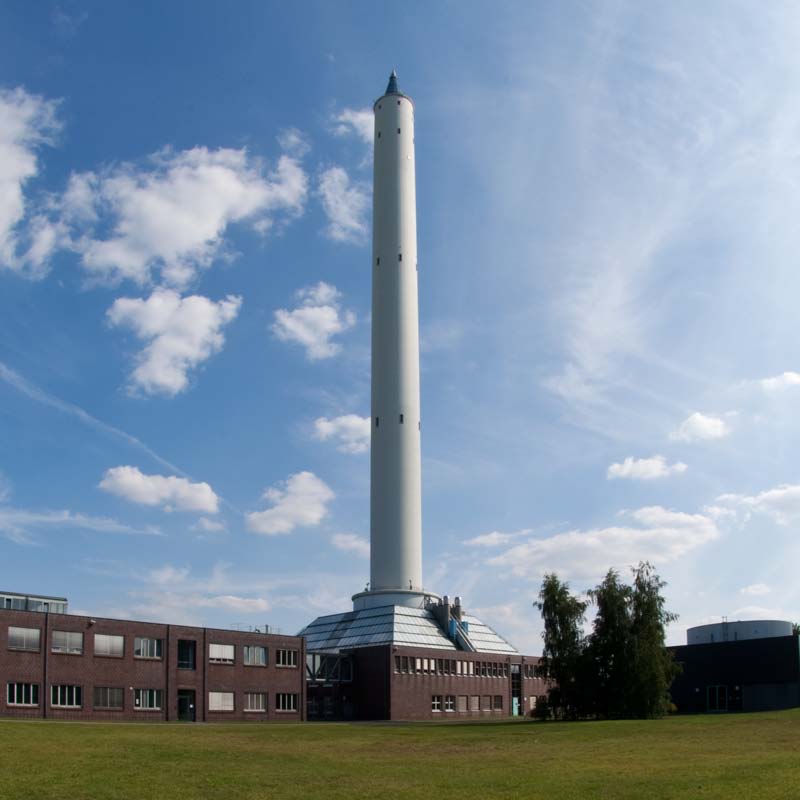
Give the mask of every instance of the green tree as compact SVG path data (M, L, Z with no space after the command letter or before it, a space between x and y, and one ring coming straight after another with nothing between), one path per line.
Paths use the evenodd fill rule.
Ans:
M633 571L633 583L631 597L631 647L630 666L631 674L628 696L628 715L643 718L662 716L668 709L670 700L669 689L679 670L672 653L665 648L665 625L677 619L677 615L666 610L662 590L666 586L650 563L641 561Z
M576 718L581 715L583 708L580 676L585 644L582 626L587 604L570 594L568 583L562 583L553 572L544 576L538 601L533 604L540 611L544 625L543 637L544 641L542 665L546 675L553 683L548 692L548 703L557 715L564 718Z
M588 593L597 610L586 650L586 663L582 673L586 711L604 717L625 717L628 712L629 700L628 696L631 677L632 638L633 634L631 617L633 592L631 587L621 582L619 574L611 568L602 582Z

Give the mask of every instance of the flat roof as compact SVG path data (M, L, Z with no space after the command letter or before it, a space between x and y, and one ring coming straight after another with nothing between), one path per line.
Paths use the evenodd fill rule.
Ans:
M66 602L69 600L65 597L55 596L51 596L35 593L24 593L0 590L0 595L24 598L30 598L46 600L54 600Z

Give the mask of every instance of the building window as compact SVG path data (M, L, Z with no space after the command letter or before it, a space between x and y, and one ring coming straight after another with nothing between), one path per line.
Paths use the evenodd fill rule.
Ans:
M261 692L246 692L244 696L244 712L255 712L266 713L267 709L267 693Z
M432 697L431 708L432 712L441 712L442 708L442 696L438 695L433 695Z
M235 660L235 645L210 643L209 646L209 662L220 664L234 664Z
M196 642L193 640L186 640L178 639L178 669L196 670Z
M298 695L295 693L276 693L276 710L283 712L297 712L298 706Z
M56 653L76 654L79 655L83 654L83 634L79 632L52 631L52 639L51 652Z
M397 129L397 133L400 134L401 132L401 128L398 127Z
M162 689L134 689L134 706L135 710L161 710L163 693Z
M398 261L401 262L402 262L402 253L398 254Z
M267 666L267 648L264 646L244 646L244 664L250 666Z
M145 659L162 659L162 640L153 638L139 637L135 637L134 650L134 657Z
M468 696L460 695L457 699L457 710L459 713L463 713L467 712L468 708Z
M480 710L480 700L479 696L470 696L469 707L469 712L476 712Z
M8 631L8 649L14 650L31 651L38 652L40 647L40 629L35 629L9 626Z
M395 656L395 673L400 673L401 671L401 657L399 656Z
M124 702L124 691L122 688L100 687L95 687L93 695L93 705L95 710L122 710Z
M234 692L209 692L208 711L229 712L234 711Z
M404 415L401 413L399 416L399 420L400 424L403 424L404 422Z
M121 657L124 655L124 637L120 635L95 634L94 639L94 653L96 656Z
M377 138L381 138L381 133L382 132L378 131L377 136Z
M445 697L445 701L444 708L445 712L455 712L455 705L456 701L455 696L447 695Z
M51 707L76 708L82 707L82 690L81 686L69 685L51 685Z
M278 649L276 653L276 665L279 667L297 668L297 660L298 650L290 650Z
M493 702L493 709L496 711L503 711L503 695L495 695Z
M481 711L490 711L492 708L492 696L481 696Z
M380 257L377 257L376 260L376 266L379 266L380 264Z
M7 705L12 706L38 706L39 700L39 685L30 683L15 683L9 682L7 685Z

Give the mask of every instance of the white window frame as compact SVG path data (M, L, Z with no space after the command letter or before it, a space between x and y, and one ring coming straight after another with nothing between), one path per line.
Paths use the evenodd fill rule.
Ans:
M134 710L139 711L158 711L162 710L163 702L163 689L150 689L138 688L134 690Z
M124 657L124 635L94 633L94 655L102 657L119 658ZM118 644L120 652L114 652L117 648Z
M268 664L268 658L267 647L263 645L244 645L243 650L243 663L247 666L251 666L266 667ZM253 653L260 651L263 658L261 661L252 659Z
M282 668L297 668L298 656L298 651L291 649L276 649L276 666Z
M41 629L37 628L30 628L14 626L9 626L8 631L8 649L18 651L40 652ZM12 644L12 636L22 639L22 644L18 645ZM32 641L35 637L35 647Z
M267 713L268 703L268 692L245 692L244 697L244 712L249 713ZM255 703L253 701L254 697L258 699Z
M454 695L445 695L444 700L444 708L445 712L456 712L456 699Z
M431 709L433 713L440 713L442 710L442 701L443 699L441 695L432 695L431 704Z
M160 638L135 636L134 639L134 650L133 654L135 659L150 660L162 660L163 646L163 642ZM136 651L143 651L138 653Z
M78 708L82 708L82 687L79 685L65 684L51 684L51 699L50 703L52 708L68 708L73 709Z
M209 663L232 665L235 663L235 645L231 644L210 643L209 648L208 659Z
M235 709L235 696L234 692L229 692L209 691L208 696L208 712L233 712Z
M39 684L30 682L21 682L9 681L7 684L7 705L11 707L39 707ZM28 700L24 699L26 694L28 695ZM12 686L14 699L12 701Z
M51 638L51 653L78 655L82 655L84 651L83 633L78 631L67 631L53 630ZM61 642L56 645L57 637Z
M296 713L298 710L298 693L275 693L275 703L276 711L282 713Z

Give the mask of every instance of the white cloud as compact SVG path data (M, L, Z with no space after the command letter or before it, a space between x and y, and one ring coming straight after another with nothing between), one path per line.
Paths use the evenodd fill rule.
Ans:
M218 533L226 531L227 527L224 522L212 520L202 516L192 527L192 529L207 533Z
M332 337L346 331L355 325L356 317L352 311L341 311L339 301L341 295L334 286L322 282L300 290L295 294L301 305L293 310L279 309L275 312L275 321L271 328L276 337L282 341L299 343L306 348L306 357L311 361L333 357L341 351L341 346L331 341Z
M161 535L160 529L153 526L138 528L107 518L91 516L83 513L66 510L48 511L38 511L1 506L0 511L0 534L19 544L29 544L34 543L29 534L29 529L48 528L60 531L65 528L75 528L99 533L122 534Z
M296 128L291 127L281 131L278 136L278 142L282 150L292 157L301 158L307 154L310 150L311 146L306 136L301 131Z
M146 299L118 298L106 314L111 325L131 327L138 338L148 343L137 357L137 365L130 377L130 386L150 394L162 393L173 397L188 386L188 371L206 360L221 349L224 343L222 328L236 318L241 305L241 297L231 296L217 302L195 294L182 298L177 292L166 289L157 289Z
M699 412L694 412L682 422L678 429L670 433L669 439L688 442L699 440L710 440L723 438L730 434L731 430L728 424L722 418L703 414Z
M494 531L489 533L479 535L464 541L464 544L471 546L488 547L495 547L504 545L510 543L514 538L518 538L518 534L513 534Z
M614 463L609 466L607 472L607 479L652 480L686 472L687 464L680 462L669 465L664 457L659 454L650 458L637 459L629 456L621 463Z
M567 577L595 578L601 575L610 567L624 568L641 560L649 560L657 565L675 560L719 537L719 532L714 521L708 516L672 511L658 505L620 513L637 525L617 526L586 530L575 530L545 538L532 539L512 547L503 553L488 560L488 564L510 569L513 574L538 579L546 571L555 571Z
M779 375L757 381L763 389L768 392L776 392L788 388L800 386L800 373L796 372L788 371Z
M374 114L371 108L354 109L347 108L332 116L332 130L335 135L340 136L356 135L364 143L371 146L374 138Z
M37 216L30 220L29 230L19 230L27 215L25 192L25 184L40 173L36 150L42 145L50 143L60 127L56 117L57 102L30 94L20 87L14 90L0 89L0 265L38 278L44 274L46 259L62 233L62 229ZM19 253L21 243L28 246L27 252Z
M729 508L733 510L743 510L748 517L751 512L762 513L772 517L778 524L787 525L800 518L800 484L783 484L755 495L748 495L731 493L718 496L715 502L723 508Z
M82 264L95 281L114 283L127 278L141 285L149 283L157 270L163 282L180 289L190 282L199 270L209 266L222 252L228 225L248 222L261 232L270 228L277 214L289 218L302 214L308 190L308 179L298 160L287 155L280 156L274 170L266 174L262 163L243 150L195 148L178 152L165 150L151 156L148 168L125 163L98 174L84 173L73 176L61 203L62 218L86 223L84 231L73 237L72 247L80 253ZM109 236L99 237L92 222L99 219L111 230Z
M370 546L367 540L355 534L349 533L336 533L331 538L331 542L337 549L348 552L353 552L360 557L369 557L370 551Z
M740 594L751 596L762 596L771 592L771 588L767 585L762 583L756 583L747 586L740 589Z
M321 199L324 211L328 219L327 236L334 241L350 242L359 244L365 241L367 230L366 214L369 207L370 199L368 188L361 184L351 184L348 174L342 167L334 166L323 171L319 176L318 193Z
M171 565L163 565L165 566L151 570L145 578L147 582L165 586L173 585L185 582L189 575L190 571L188 567L177 568Z
M99 485L101 489L135 503L150 506L162 506L164 510L193 511L212 513L218 513L219 499L209 484L204 482L193 482L181 477L143 474L136 466L119 466L107 470Z
M265 511L248 513L246 519L248 529L253 532L267 535L288 534L298 527L317 526L328 515L328 504L335 498L335 494L326 483L309 471L303 471L289 476L282 488L271 488L266 490L263 497L273 506Z
M329 419L324 417L317 418L314 423L315 433L315 438L322 441L333 439L337 441L337 449L342 452L355 454L367 452L370 446L370 417L363 417L353 414L349 414Z

